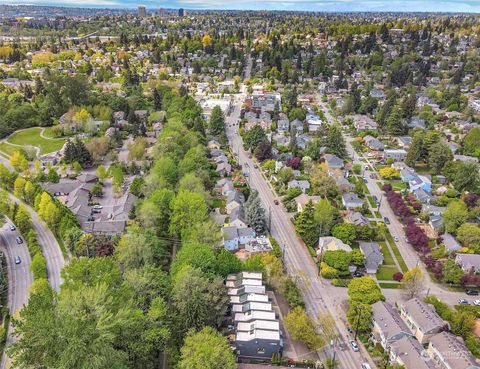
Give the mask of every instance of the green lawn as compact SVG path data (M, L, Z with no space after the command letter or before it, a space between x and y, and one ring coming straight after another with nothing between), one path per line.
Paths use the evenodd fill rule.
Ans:
M19 150L20 148L10 145L9 144L5 142L1 142L0 145L0 151L6 158L10 158L11 156L14 152Z
M405 182L399 181L393 181L389 183L391 184L394 191L400 191L406 189L407 185Z
M34 127L17 132L11 135L6 141L13 144L35 146L40 148L40 153L44 154L56 151L62 148L66 140L64 139L46 139L40 136L41 128L37 127Z
M377 206L376 202L373 198L372 196L368 195L367 198L372 208L377 208Z
M382 288L391 289L395 289L402 288L402 284L398 283L390 283L386 282L382 283L382 282L378 285Z
M392 250L404 274L407 270L408 272L408 268L401 255L395 242L393 238L388 230L386 230L385 234L386 238L389 243Z
M384 264L387 266L395 266L395 264L394 259L389 250L385 242L379 242L379 245L381 248L382 253L384 257Z
M388 281L392 280L393 282L393 275L398 272L398 269L394 266L385 266L381 265L376 274L377 280L382 280L382 281L386 280Z

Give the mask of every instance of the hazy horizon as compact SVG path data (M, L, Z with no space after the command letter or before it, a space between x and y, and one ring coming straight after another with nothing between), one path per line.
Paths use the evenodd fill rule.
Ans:
M233 3L226 3L221 0L175 0L164 2L151 1L111 0L61 0L54 2L46 0L31 0L27 2L23 1L10 0L9 2L0 2L6 5L23 5L52 6L86 8L110 8L133 9L140 5L145 5L148 9L169 8L182 8L196 10L272 10L295 11L344 12L423 12L440 13L444 12L455 13L480 13L480 0L425 0L419 1L413 0L395 1L375 0L341 0L337 1L327 0L270 0L266 1L238 0Z

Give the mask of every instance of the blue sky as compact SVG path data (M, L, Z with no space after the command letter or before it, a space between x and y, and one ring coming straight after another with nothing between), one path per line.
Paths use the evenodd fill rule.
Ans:
M134 8L141 4L153 9L161 7L169 8L204 9L243 9L266 10L294 10L325 11L329 12L338 11L342 12L349 11L390 11L461 12L480 13L480 0L382 0L269 0L265 1L243 0L226 1L222 0L171 0L163 1L141 0L59 0L54 1L50 0L7 0L6 3L18 4L23 3L43 5L94 7L105 7Z

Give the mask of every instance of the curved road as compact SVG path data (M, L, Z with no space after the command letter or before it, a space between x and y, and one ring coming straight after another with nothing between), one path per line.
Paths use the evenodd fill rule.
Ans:
M29 206L17 198L13 194L9 194L9 197L14 201L25 206L30 213L32 224L37 236L38 241L42 250L42 253L46 261L48 279L52 289L58 292L62 283L61 272L62 269L65 264L65 260L63 254L57 241L51 230L47 226L44 221L40 219L37 213Z
M8 304L10 315L12 315L26 304L28 300L30 286L33 282L33 275L30 271L31 259L27 246L25 242L19 245L16 241L16 237L21 236L17 230L11 231L8 225L13 223L8 221L0 229L0 249L4 252L7 262L8 280L9 284L8 289ZM2 357L0 365L2 369L6 368L8 359L5 353ZM10 325L7 337L6 346L13 342L13 338ZM22 259L20 264L15 264L15 258L18 256Z

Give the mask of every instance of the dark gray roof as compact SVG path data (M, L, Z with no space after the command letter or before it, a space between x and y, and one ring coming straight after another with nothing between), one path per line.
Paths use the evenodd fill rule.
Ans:
M367 270L377 270L379 266L383 264L384 258L378 243L374 242L359 242L359 246L362 252L365 257L365 266Z

